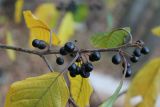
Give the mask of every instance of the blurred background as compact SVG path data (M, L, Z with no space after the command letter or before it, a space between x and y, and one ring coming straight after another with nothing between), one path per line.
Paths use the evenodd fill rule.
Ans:
M70 42L75 40L79 41L75 44L80 48L86 49L89 48L93 48L90 42L89 38L98 32L103 32L108 31L114 28L127 27L127 26L131 27L131 32L135 41L140 39L144 41L151 51L149 55L144 57L137 63L132 65L133 76L125 80L122 91L127 89L132 79L138 70L149 60L160 56L160 37L155 36L151 33L151 29L155 27L160 25L160 0L74 0L78 8L81 8L80 13L81 15L74 13L77 8L72 5L70 11L72 11L74 16L74 35L70 38ZM59 15L55 19L55 17L48 18L48 20L54 21L52 26L57 32L64 15L66 12L65 7L71 3L71 0L8 0L0 0L0 44L12 45L25 48L29 48L29 30L26 26L22 12L24 10L30 10L37 15L41 13L41 11L37 13L39 7L47 3L54 4L55 8ZM3 107L5 99L6 94L10 85L15 81L22 80L28 77L35 76L49 72L48 68L42 60L37 56L18 52L14 53L12 52L8 52L4 49L0 49L0 107ZM90 78L95 92L92 96L91 101L91 107L97 107L97 103L98 104L110 96L114 91L118 85L122 75L122 66L117 66L112 64L111 59L114 53L103 53L101 61L94 63L95 69ZM55 62L56 57L52 55L53 56L48 56L50 62L56 71L62 70L63 66L57 66ZM124 94L118 98L114 107L124 107ZM66 65L70 59L66 57L65 61ZM42 17L44 13L42 12Z

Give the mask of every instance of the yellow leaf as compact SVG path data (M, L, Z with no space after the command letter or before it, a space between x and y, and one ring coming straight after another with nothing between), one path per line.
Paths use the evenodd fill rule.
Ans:
M88 79L87 78L83 78L80 76L79 75L75 77L74 78L69 75L70 85L70 90L72 97L78 106L79 107L85 107L89 106L90 97L93 91L93 89L90 84Z
M27 26L30 30L30 34L29 43L31 48L32 46L32 41L35 39L43 40L48 43L50 42L50 36L52 33L52 44L54 45L58 45L60 41L59 40L55 33L53 32L52 31L47 24L36 17L30 12L32 11L24 11L24 16L26 23Z
M141 96L142 100L136 107L150 107L154 107L156 102L157 96L160 91L160 83L159 85L160 81L160 58L157 58L151 61L142 68L134 78L129 88L126 96L126 100L125 107L135 107L131 104L133 99L137 96Z
M15 4L15 10L14 19L16 23L20 23L21 22L22 8L23 8L24 0L17 0Z
M36 77L33 77L26 79L25 80L13 83L10 88L6 98L5 107L65 107L67 102L69 98L69 92L65 81L63 77L63 76L56 77L60 74L56 72L54 72L52 73L44 74L44 75Z
M11 33L11 32L8 31L6 34L6 44L12 46L14 45L13 36ZM16 57L16 52L12 50L7 50L8 57L13 61L15 61Z
M66 13L66 14L63 19L58 32L58 35L61 42L60 45L63 45L73 36L74 32L74 23L73 14L70 12Z
M46 22L50 27L51 28L55 27L57 20L59 16L59 14L54 4L52 3L45 3L43 4L38 6L38 8L36 8L35 15L36 16L41 20L44 22Z
M151 30L154 35L159 36L160 36L160 26L158 27L156 27Z

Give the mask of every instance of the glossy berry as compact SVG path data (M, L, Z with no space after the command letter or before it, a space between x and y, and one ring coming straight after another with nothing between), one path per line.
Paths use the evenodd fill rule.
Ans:
M131 62L135 63L138 62L139 58L140 57L133 56L130 58Z
M65 47L61 47L60 50L60 54L63 55L67 55L67 51L63 48Z
M133 53L136 57L140 57L141 55L141 50L138 48L136 48L133 52Z
M119 53L117 54L112 57L112 63L117 65L121 63L121 57Z
M126 78L131 76L132 74L132 72L131 67L128 67L125 75ZM124 75L124 71L123 69L123 73Z
M131 67L131 65L128 61L127 64L127 68ZM125 68L125 63L122 63L123 68Z
M78 66L74 63L67 69L70 71L76 71L77 67Z
M144 47L141 49L141 53L145 55L149 53L150 51L148 47Z
M93 61L97 61L100 60L101 56L100 52L96 51L95 51L89 55L89 60L93 62Z
M81 71L81 67L77 66L76 70L76 74L79 75Z
M57 57L56 62L59 66L60 65L64 64L64 59L61 57Z
M76 71L71 71L69 72L71 77L76 77Z
M64 47L65 50L70 53L74 51L75 47L75 45L71 42L67 42Z
M85 63L84 65L86 72L91 72L93 69L93 65L92 64L88 62L89 63Z
M34 47L38 47L40 40L36 39L35 38L32 42L32 46Z
M88 78L90 76L90 72L86 72L83 70L81 70L81 74L80 72L81 77L86 78Z
M38 48L41 49L45 49L47 45L46 44L43 40L40 40L39 43Z

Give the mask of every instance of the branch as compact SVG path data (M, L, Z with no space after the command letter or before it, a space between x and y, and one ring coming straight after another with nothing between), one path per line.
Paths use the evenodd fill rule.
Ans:
M31 54L40 55L38 56L53 54L59 54L59 50L54 50L40 51L32 50L19 47L4 45L5 44L0 44L0 48L3 49L8 49L12 50L26 53ZM138 45L136 44L127 44L114 48L107 48L93 49L84 49L76 50L72 53L78 53L76 52L83 53L88 53L96 51L103 52L112 52L113 51L118 52L119 50L119 49L123 48L134 47L138 47Z
M54 71L52 67L47 59L44 55L41 55L41 57L44 61L48 67L51 72L55 72Z

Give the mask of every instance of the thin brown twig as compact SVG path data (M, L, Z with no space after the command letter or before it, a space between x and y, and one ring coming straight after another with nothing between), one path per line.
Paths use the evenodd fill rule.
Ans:
M38 56L44 55L55 54L59 54L59 50L54 50L40 51L32 50L19 47L14 46L10 46L2 44L0 44L0 48L3 49L8 49L16 51L18 51L31 54L40 55ZM96 51L103 52L110 52L114 51L118 52L119 50L119 49L123 48L134 47L138 47L138 45L136 44L127 44L114 48L106 48L92 49L84 49L76 50L72 53L78 53L76 52L83 53L88 53Z
M40 55L40 56L44 61L48 67L51 72L55 72L54 71L48 60L44 55Z

